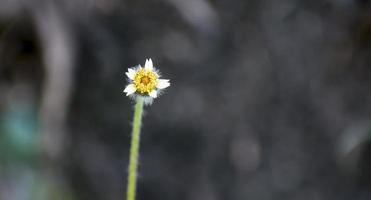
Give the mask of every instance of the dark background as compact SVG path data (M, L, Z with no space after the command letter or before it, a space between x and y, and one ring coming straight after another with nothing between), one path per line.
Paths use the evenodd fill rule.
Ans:
M0 0L0 200L108 200L125 199L127 171L133 102L122 93L126 83L125 71L129 67L144 63L146 58L152 58L155 65L172 84L152 106L146 107L141 139L140 170L137 199L172 200L371 200L371 3L367 0L161 0L73 0Z

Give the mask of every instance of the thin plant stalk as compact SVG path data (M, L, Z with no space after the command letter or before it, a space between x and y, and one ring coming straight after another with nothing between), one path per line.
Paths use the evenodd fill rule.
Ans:
M140 139L140 132L142 116L143 111L144 99L141 97L137 97L135 106L133 124L131 140L130 154L129 167L128 175L127 192L127 199L125 200L135 200L137 179L138 160Z

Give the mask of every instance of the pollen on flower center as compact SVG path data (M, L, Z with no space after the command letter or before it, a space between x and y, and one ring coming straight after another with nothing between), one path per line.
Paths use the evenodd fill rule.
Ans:
M146 85L150 82L150 78L147 76L143 76L141 79L141 83L145 85Z
M156 88L158 76L154 71L143 69L145 68L140 68L137 72L134 78L134 85L137 91L142 94L147 93L149 93Z

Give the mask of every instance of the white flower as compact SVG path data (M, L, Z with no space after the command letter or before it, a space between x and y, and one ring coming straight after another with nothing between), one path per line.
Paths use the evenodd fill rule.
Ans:
M125 75L129 78L129 83L124 90L127 96L132 96L136 97L138 95L145 98L145 102L150 104L154 98L157 98L162 89L164 89L170 86L169 79L160 79L160 76L157 70L153 67L153 63L151 59L146 59L145 63L144 68L140 65L133 68L129 68Z

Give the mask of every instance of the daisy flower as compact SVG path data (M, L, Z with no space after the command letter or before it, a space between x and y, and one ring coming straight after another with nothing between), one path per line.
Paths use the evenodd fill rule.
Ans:
M153 67L153 63L151 59L147 59L143 68L140 64L139 66L133 68L129 68L125 75L129 78L129 83L126 87L123 92L126 93L126 96L137 97L143 97L146 104L152 103L153 99L158 97L162 90L170 86L169 79L161 79L158 71Z

